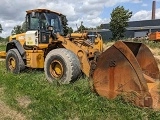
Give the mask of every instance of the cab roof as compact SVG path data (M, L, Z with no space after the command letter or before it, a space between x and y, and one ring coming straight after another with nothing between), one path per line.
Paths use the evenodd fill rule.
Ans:
M47 12L54 13L59 15L63 15L61 13L53 11L46 9L34 9L32 10L28 10L26 11L28 15L29 14L33 12L39 12L39 13L43 12Z

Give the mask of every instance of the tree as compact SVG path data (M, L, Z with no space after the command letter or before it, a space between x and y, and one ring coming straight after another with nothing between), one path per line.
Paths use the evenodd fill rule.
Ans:
M114 8L111 14L110 29L111 30L113 39L117 40L122 38L124 37L124 33L126 30L127 25L128 27L128 23L127 23L131 17L132 16L132 12L128 11L130 10L125 10L123 6L120 7L119 5L117 8L116 6L115 10Z
M23 30L21 25L16 25L18 26L15 26L11 32L12 35L17 34L24 33L26 31Z
M0 26L0 33L2 33L3 29L1 23Z
M89 28L88 28L83 25L83 21L82 21L80 26L78 27L76 23L77 29L75 32L84 32L85 30L89 30Z
M87 29L86 28L84 25L81 25L78 29L79 33L80 32Z
M73 32L73 31L72 27L68 27L68 34L74 33Z
M65 15L61 15L61 20L63 28L64 34L65 37L68 33L68 29L69 29L68 25L68 21Z
M27 30L26 26L26 22L27 21L23 22L21 27L23 32L26 32Z
M102 29L103 28L101 24L100 26L96 26L96 29Z

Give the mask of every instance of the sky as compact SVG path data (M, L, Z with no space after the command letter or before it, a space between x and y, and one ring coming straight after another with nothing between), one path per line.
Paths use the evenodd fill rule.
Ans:
M74 28L72 29L76 29L76 23L79 27L81 21L83 21L83 25L87 27L95 27L105 23L109 23L110 21L110 15L113 9L117 7L118 6L124 6L124 8L130 10L128 11L132 11L132 16L130 20L131 21L147 20L151 19L152 0L1 0L0 5L0 23L3 27L3 31L0 35L2 37L6 37L10 35L13 28L13 27L17 25L21 25L25 19L26 10L41 8L49 9L55 11L60 12L66 16L68 20L68 26ZM156 2L156 19L160 19L160 0L155 0Z

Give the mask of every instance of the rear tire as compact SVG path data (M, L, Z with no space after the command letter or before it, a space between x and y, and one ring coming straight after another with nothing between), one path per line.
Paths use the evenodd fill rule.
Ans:
M11 49L7 52L6 61L6 67L7 71L9 71L17 74L18 73L19 73L23 70L25 69L25 64L20 54L17 49Z
M58 48L60 49L55 49L49 52L46 57L45 60L44 69L46 77L49 82L53 82L55 80L62 84L69 84L69 83L74 81L77 80L81 73L80 63L79 60L75 54L71 51L63 48Z

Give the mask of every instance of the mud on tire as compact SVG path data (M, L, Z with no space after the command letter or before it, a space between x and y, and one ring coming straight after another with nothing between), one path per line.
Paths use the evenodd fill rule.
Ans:
M60 49L55 49L49 52L46 57L45 60L44 69L46 77L49 82L53 82L55 80L62 84L68 84L73 81L74 81L78 78L81 73L80 63L79 60L75 54L71 51L63 48L58 48Z

